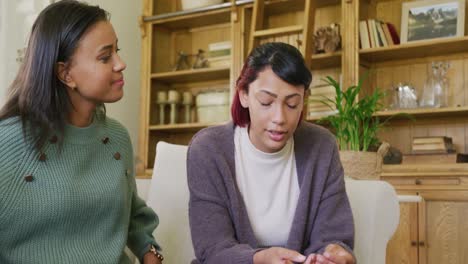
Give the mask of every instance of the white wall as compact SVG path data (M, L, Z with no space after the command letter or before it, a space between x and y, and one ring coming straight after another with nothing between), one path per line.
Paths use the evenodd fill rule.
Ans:
M108 115L120 121L129 131L134 148L136 154L137 148L139 128L140 94L141 46L141 36L138 24L138 19L142 12L142 0L136 0L131 1L125 0L87 0L88 4L98 5L109 12L111 15L111 20L119 40L120 55L127 64L127 68L124 73L125 82L124 91L125 91L123 99L116 103L106 105Z
M116 103L107 105L108 115L117 119L126 126L129 131L132 142L136 148L138 140L139 112L141 43L140 30L138 26L138 18L141 14L141 0L136 1L120 0L87 0L88 4L98 5L111 13L111 21L116 31L118 37L121 50L120 54L127 64L127 68L124 73L126 82L125 87L125 94L123 99ZM5 102L5 98L8 86L13 80L19 67L16 61L17 53L17 49L24 47L32 25L37 15L49 2L49 0L0 0L0 107Z
M19 66L17 61L18 49L23 49L26 45L28 36L33 23L38 14L49 2L49 0L20 0L16 1L4 0L0 0L0 85L0 105L3 105L9 84L13 81Z

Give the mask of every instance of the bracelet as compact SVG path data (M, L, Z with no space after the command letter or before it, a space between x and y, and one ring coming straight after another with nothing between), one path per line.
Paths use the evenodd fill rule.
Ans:
M156 249L154 245L150 245L150 247L149 252L153 253L156 257L158 259L162 262L164 259L163 255L159 253Z

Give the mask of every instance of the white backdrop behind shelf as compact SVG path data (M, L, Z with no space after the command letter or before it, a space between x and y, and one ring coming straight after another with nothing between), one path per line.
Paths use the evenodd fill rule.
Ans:
M93 5L99 5L111 14L111 20L119 40L120 54L127 64L127 68L124 73L126 83L124 87L125 91L124 98L119 102L107 105L107 111L108 115L120 121L129 131L132 142L135 149L138 141L139 117L140 83L141 39L140 30L138 26L138 18L141 14L141 1L115 0L87 0L86 2ZM51 1L47 0L0 0L0 105L4 104L8 87L13 80L18 69L17 54L17 50L23 48L26 44L27 38L33 23L38 13Z

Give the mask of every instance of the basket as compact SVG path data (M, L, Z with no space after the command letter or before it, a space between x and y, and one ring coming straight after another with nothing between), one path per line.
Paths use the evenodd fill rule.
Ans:
M343 166L345 176L350 177L355 179L370 180L379 180L382 168L383 158L387 152L390 146L387 142L383 142L380 146L377 152L346 151L340 151L340 159Z

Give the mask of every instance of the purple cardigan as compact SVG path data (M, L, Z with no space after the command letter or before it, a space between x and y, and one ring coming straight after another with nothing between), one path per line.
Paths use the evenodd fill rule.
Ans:
M259 250L247 213L245 205L236 183L234 147L234 123L203 129L194 136L189 146L187 160L188 182L190 192L189 215L191 233L196 259L191 263L217 264L253 263L253 254ZM350 205L346 194L342 168L334 136L325 129L303 121L294 133L294 146L300 194L293 222L285 248L295 250L306 255L316 252L322 252L329 243L338 243L351 252L354 244L354 225Z

